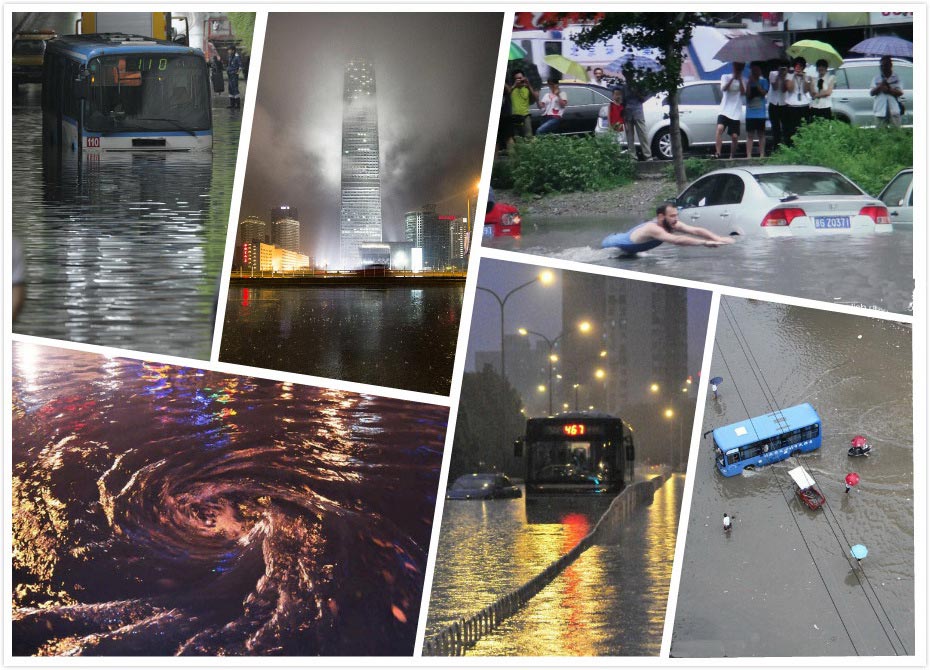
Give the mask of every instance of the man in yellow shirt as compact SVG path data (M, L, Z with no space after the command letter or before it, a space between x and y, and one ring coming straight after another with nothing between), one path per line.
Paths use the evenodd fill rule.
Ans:
M506 92L510 95L513 130L514 137L533 137L530 113L530 104L538 101L538 93L534 90L522 71L515 71L513 84L507 88Z

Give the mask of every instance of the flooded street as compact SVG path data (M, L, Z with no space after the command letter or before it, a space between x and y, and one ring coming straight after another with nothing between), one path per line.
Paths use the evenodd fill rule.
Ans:
M711 374L723 376L719 400L707 399L702 432L770 411L735 333L759 362L759 371L782 409L808 401L821 416L823 443L819 450L739 476L725 478L715 471L711 436L700 441L671 653L677 657L913 655L914 651L914 542L911 332L909 325L760 302L722 298ZM801 505L786 472L799 463L809 471L828 501L824 510L812 511ZM857 433L866 436L874 449L867 459L847 456L850 441ZM865 544L869 550L858 571L849 555L850 544ZM858 472L862 482L846 495L843 480L848 472ZM725 536L720 522L725 511L734 517L732 532Z
M605 542L589 549L520 611L478 642L468 655L515 655L534 656L557 655L657 655L660 649L684 477L676 474L657 491L652 506L641 508ZM549 563L565 553L592 529L598 514L586 515L566 507L559 523L528 523L524 499L446 502L431 597L427 636L465 615L469 615L536 575ZM530 501L530 520L535 503Z
M12 654L17 655L411 655L413 649L448 412L446 408L206 371L13 343L12 544Z
M231 286L228 295L220 359L227 362L443 395L449 394L465 283L449 286L425 286L420 288L294 287L271 288Z
M894 230L890 233L863 235L838 235L816 238L742 238L732 245L715 249L664 245L635 257L620 256L619 250L601 250L600 243L608 234L629 229L641 221L619 217L535 217L523 226L522 240L500 239L489 246L555 258L787 295L838 304L854 305L909 315L913 308L913 234L911 230Z
M212 152L108 152L95 160L86 156L80 171L75 153L42 152L41 86L25 85L13 97L12 178L16 186L13 192L13 233L23 245L27 270L27 300L13 332L202 359L209 358L220 271L224 253L241 118L240 111L226 109L226 96L213 97L214 146Z

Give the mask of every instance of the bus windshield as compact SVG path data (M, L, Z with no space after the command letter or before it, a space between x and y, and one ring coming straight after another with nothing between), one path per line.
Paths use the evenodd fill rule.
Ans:
M597 473L591 442L565 441L539 441L532 445L530 479L539 482L586 482L599 480L603 473Z
M141 53L103 56L91 60L87 66L90 74L85 126L90 132L177 131L201 131L210 129L210 104L205 61L195 54Z

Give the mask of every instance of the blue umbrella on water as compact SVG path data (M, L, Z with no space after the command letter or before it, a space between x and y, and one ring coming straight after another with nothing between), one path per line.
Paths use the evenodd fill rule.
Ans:
M913 43L901 38L894 36L877 36L865 40L852 47L850 51L862 54L876 56L892 56L909 58L913 58Z
M657 61L650 57L627 53L613 61L604 68L605 71L614 72L621 72L625 66L630 66L639 70L657 71L662 69Z
M868 555L868 551L866 547L862 544L858 544L851 547L850 553L858 562Z

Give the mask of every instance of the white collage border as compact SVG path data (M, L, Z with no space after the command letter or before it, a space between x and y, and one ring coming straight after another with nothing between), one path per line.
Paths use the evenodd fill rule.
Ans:
M315 659L314 666L514 667L532 664L541 667L657 666L724 667L818 667L925 666L927 661L927 454L925 449L928 433L927 281L929 256L927 226L914 226L914 315L909 316L694 281L481 247L481 236L474 234L449 397L219 362L224 310L217 310L210 362L22 335L12 335L9 308L11 293L12 158L11 63L8 50L13 10L75 11L76 3L4 4L4 186L2 323L3 327L3 508L4 512L3 593L6 604L12 601L12 575L8 549L12 546L11 501L11 357L13 341L198 368L212 371L329 388L448 407L450 411L438 491L445 491L481 258L487 258L712 291L712 299L683 499L660 657L506 658L469 657L461 658L420 657L441 525L444 496L437 497L414 657L330 657ZM707 391L706 378L712 352L719 302L721 295L760 300L912 324L913 360L914 471L915 655L911 657L812 657L723 659L668 659L689 516L700 429ZM509 44L515 11L619 11L643 8L637 3L546 2L425 3L397 5L385 0L363 4L318 3L308 4L213 2L170 3L172 11L204 8L256 12L252 57L251 93L245 99L218 305L225 305L257 95L268 12L504 12L495 82L502 82L507 63L504 47ZM919 66L914 93L915 184L927 185L927 96L926 39L915 39L915 61ZM13 666L70 667L109 667L125 665L126 658L25 658L11 656L12 625L9 607L0 605L3 615L3 664ZM476 212L476 230L480 230L493 164L497 115L501 100L501 86L494 84ZM256 657L192 658L141 657L132 659L134 666L255 666ZM876 3L778 4L781 11L841 11L876 8ZM927 36L926 4L897 3L876 9L914 11L915 36ZM261 665L304 666L309 662L306 657L262 657ZM79 6L83 10L126 10L127 3L93 2ZM701 2L701 10L747 10L746 4ZM694 11L695 7L678 3L654 3L657 11ZM927 190L915 189L915 211L927 212ZM132 11L164 10L164 4L131 3Z

